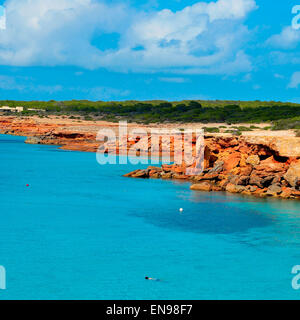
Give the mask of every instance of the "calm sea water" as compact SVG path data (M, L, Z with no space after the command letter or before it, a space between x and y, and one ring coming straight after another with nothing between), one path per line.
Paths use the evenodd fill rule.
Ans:
M300 265L300 203L293 201L263 200L220 193L197 193L189 190L189 184L170 181L129 179L121 176L137 167L130 165L112 165L100 166L96 161L95 154L63 151L51 146L25 145L24 138L0 135L0 265L5 266L7 274L7 290L0 290L0 299L300 299L300 291L293 290L291 285L292 277L291 270L294 265ZM144 281L145 276L155 277L164 280L160 282ZM183 213L178 212L183 207Z

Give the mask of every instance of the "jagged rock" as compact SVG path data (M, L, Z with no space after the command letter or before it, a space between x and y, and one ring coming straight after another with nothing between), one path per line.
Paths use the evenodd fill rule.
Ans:
M260 159L258 155L253 155L249 156L246 160L246 163L252 165L252 166L256 166L260 164Z
M137 170L139 171L135 173L130 177L137 178L144 178L148 177L148 174L146 170Z
M296 197L300 197L300 190L296 190L295 188L291 188L292 196Z
M173 176L173 179L184 180L186 180L190 178L189 176L184 175L175 173Z
M248 176L243 176L235 175L231 175L233 176L229 176L228 179L229 182L236 185L244 185L244 186L248 184L250 179L250 177Z
M234 152L224 159L224 167L223 165L224 171L228 172L237 167L241 159L241 155L237 152Z
M208 172L210 173L220 173L223 169L224 161L216 161L213 168Z
M223 188L219 185L214 184L213 186L212 184L212 191L217 191L218 192L223 191Z
M256 191L258 187L257 186L253 186L250 185L246 186L246 190L250 192L251 192L251 193Z
M249 182L250 185L254 185L260 188L263 188L262 178L255 174L251 174Z
M173 173L171 172L165 172L161 173L161 178L164 179L172 179L173 175Z
M283 176L279 174L277 175L275 175L271 183L272 184L281 184L281 181Z
M240 176L240 178L238 182L238 185L242 185L244 186L248 185L250 178L250 176Z
M192 190L200 191L204 191L208 192L212 191L212 184L208 182L202 182L198 184L194 184L189 188Z
M232 183L228 183L226 187L226 191L232 193L240 193L244 191L245 191L245 187L240 185L236 185Z
M270 186L269 187L267 191L267 195L275 196L281 193L282 191L282 189L280 185L278 184L274 184Z
M127 177L131 177L135 174L141 170L139 169L137 170L135 170L131 172L124 175L122 176Z
M300 139L296 137L281 137L275 136L277 137L257 136L246 136L241 138L248 144L252 144L259 145L269 148L272 151L283 157L300 157L300 145L299 141ZM267 150L262 150L265 151Z
M222 179L219 183L219 186L223 189L225 189L227 185L229 182L227 178L224 178L226 179Z
M147 170L149 177L153 177L156 178L161 176L162 168L158 167L150 166L147 168Z
M255 167L256 172L257 171L260 171L265 173L270 172L274 173L281 172L285 172L286 170L286 165L283 163L278 162L274 160L273 156L268 158L267 159L260 162L260 164Z
M290 186L294 187L298 186L298 184L300 180L300 161L297 162L293 163L292 163L289 168L285 175L284 174L284 178L290 185Z
M162 170L165 172L171 172L173 167L172 165L162 165Z
M255 192L252 193L252 194L257 196L260 197L266 197L267 195L267 190L269 189L265 188L257 188Z
M280 197L287 199L291 197L292 195L292 189L287 187L282 187L282 194L281 192Z
M150 166L146 169L150 171L161 172L163 171L161 167Z
M151 173L150 171L149 176L151 178L152 178L156 179L161 178L161 173L157 172L152 174Z
M271 185L276 177L273 175L269 176L268 176L262 179L261 182L264 187L267 187Z
M38 137L27 137L26 141L25 142L25 143L30 144L39 144L41 141L42 140Z
M253 167L250 165L246 165L248 166L241 167L240 170L240 174L243 176L250 176L253 170Z
M198 176L197 179L198 181L209 180L213 180L217 179L219 175L217 174L219 173L207 173L202 176Z
M200 181L204 179L202 179L204 174L200 175L197 175L192 177L191 179L195 181Z

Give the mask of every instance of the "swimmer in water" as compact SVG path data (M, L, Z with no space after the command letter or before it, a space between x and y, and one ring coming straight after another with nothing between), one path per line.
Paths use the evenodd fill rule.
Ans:
M148 277L146 275L145 280L158 281L160 281L160 279L159 279Z

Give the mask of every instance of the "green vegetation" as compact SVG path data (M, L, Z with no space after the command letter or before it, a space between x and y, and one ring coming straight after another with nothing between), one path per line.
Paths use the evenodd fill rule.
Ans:
M226 130L225 133L230 133L234 135L240 136L242 133L241 131L237 130Z
M175 102L159 101L144 101L104 102L100 101L94 102L85 100L57 101L52 100L47 102L37 101L0 101L0 106L9 106L11 107L22 106L26 109L19 115L37 115L45 117L50 115L61 116L67 116L73 119L97 120L99 119L116 122L120 120L125 120L133 122L144 123L179 122L218 123L236 124L243 123L256 124L269 122L273 130L290 129L300 129L300 104L276 102L247 101L186 101ZM255 129L258 128L253 125L250 127L236 127L238 132ZM27 109L37 109L35 111Z
M241 132L246 131L251 131L253 130L249 127L241 126L233 126L234 129L236 129Z
M220 132L219 128L215 127L205 127L204 130L205 132L212 133L219 133Z
M272 128L272 130L278 130L295 129L300 129L300 116L297 117L288 119L277 120L279 121L274 122L274 124Z

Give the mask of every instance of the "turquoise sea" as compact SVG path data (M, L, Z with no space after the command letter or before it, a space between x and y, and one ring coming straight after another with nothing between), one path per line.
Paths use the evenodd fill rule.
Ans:
M24 138L0 135L0 264L6 268L7 278L7 290L0 290L0 299L300 299L300 292L292 288L292 267L300 264L300 203L295 201L264 200L221 193L198 193L189 190L189 184L180 182L123 178L123 174L143 166L123 165L99 165L93 153L63 151L52 146L24 145ZM160 282L145 281L144 276L159 278ZM181 214L179 208L185 209Z

